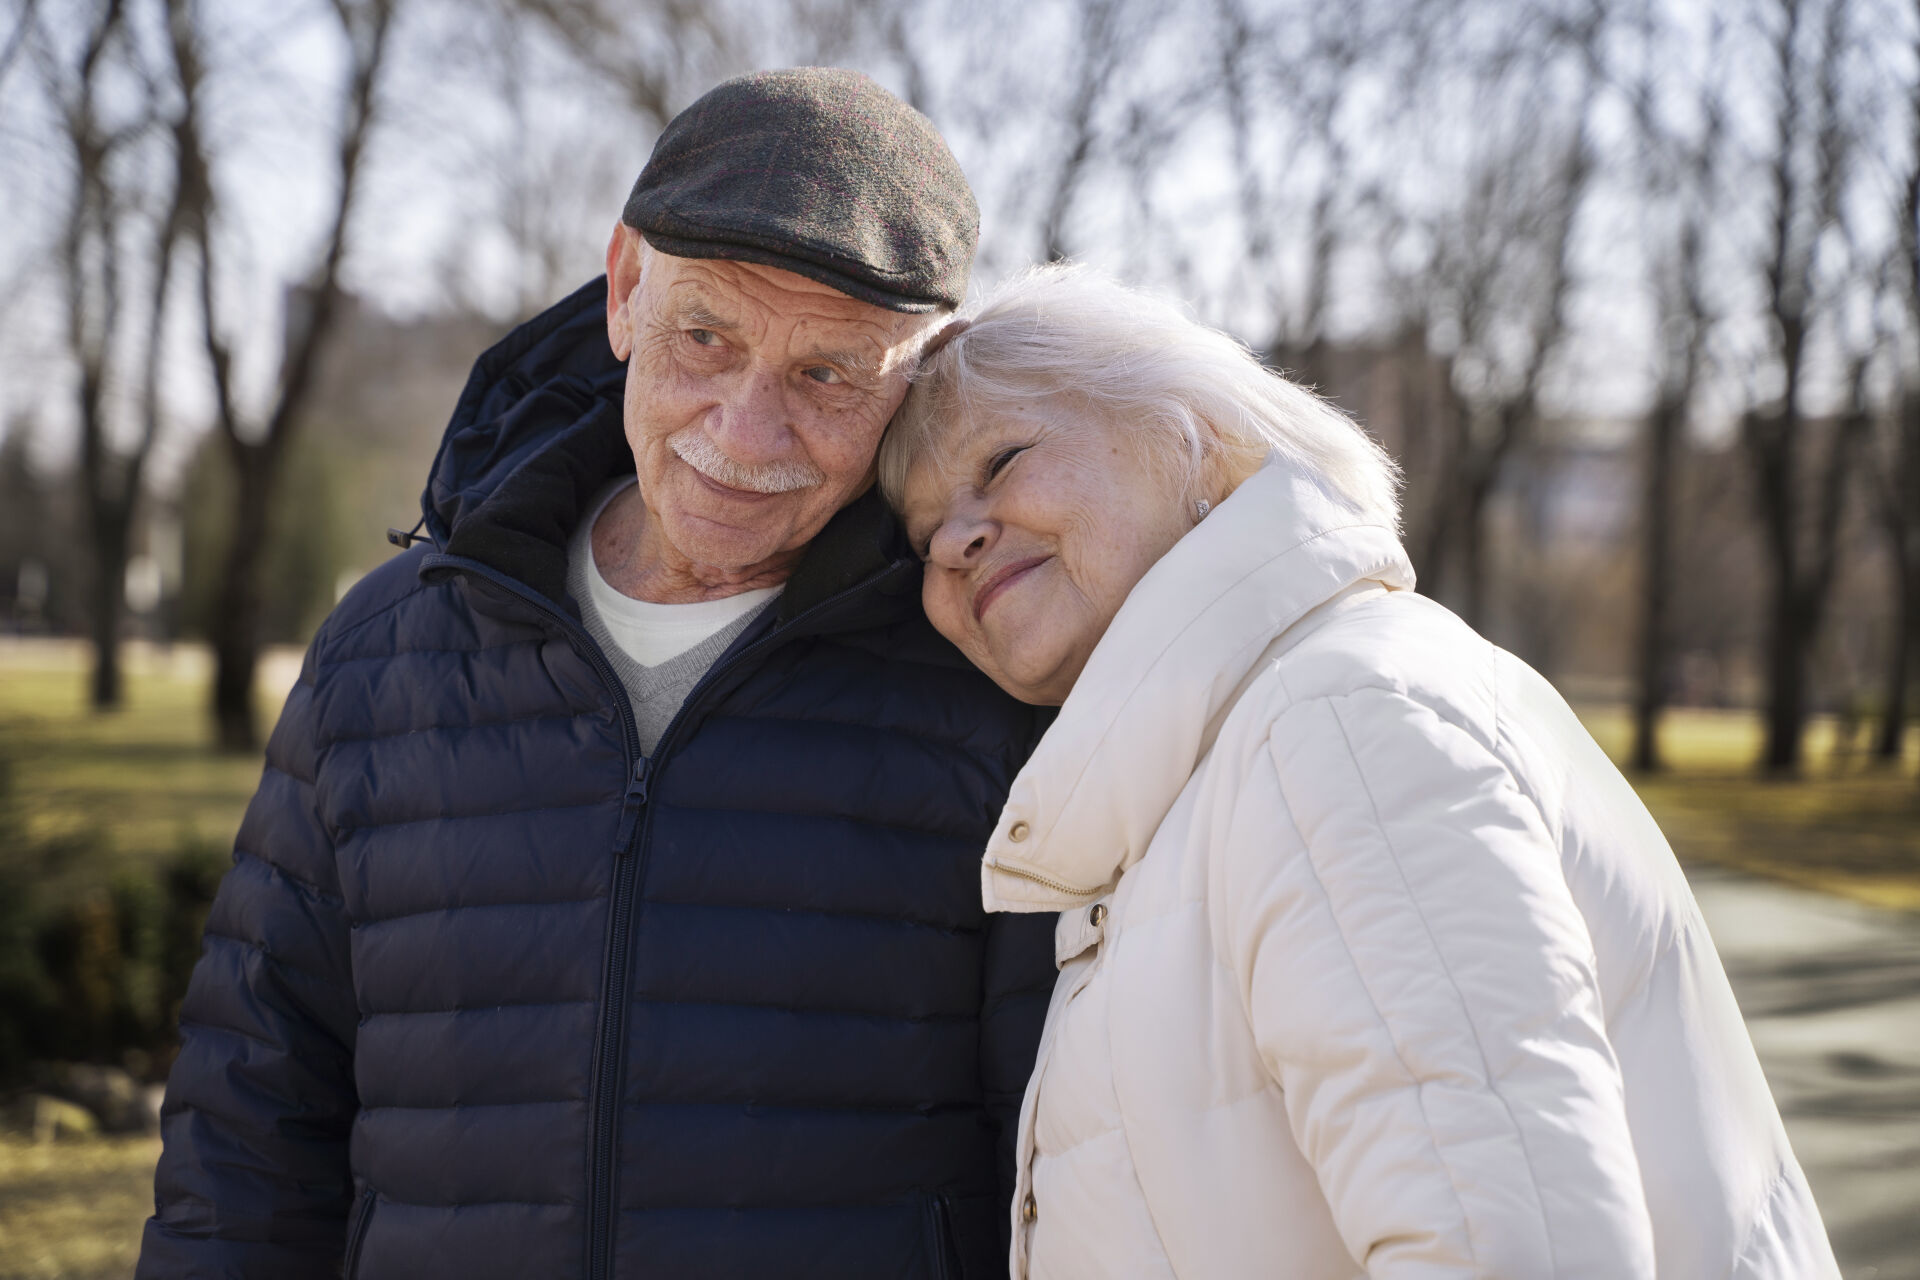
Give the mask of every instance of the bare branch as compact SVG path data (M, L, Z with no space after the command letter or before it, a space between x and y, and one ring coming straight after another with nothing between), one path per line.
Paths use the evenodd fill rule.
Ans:
M24 0L21 16L3 46L0 46L0 84L4 83L7 73L26 46L29 35L35 32L38 26L38 0Z

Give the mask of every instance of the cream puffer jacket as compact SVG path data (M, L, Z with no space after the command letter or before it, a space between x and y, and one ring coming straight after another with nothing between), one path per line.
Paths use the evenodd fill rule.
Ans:
M1463 1277L1699 1280L1838 1277L1829 1245L1702 919L1668 845L1628 785L1544 679L1420 595L1393 532L1363 524L1286 465L1274 461L1225 501L1137 584L1012 793L983 862L984 901L992 911L1062 910L1056 948L1062 971L1020 1123L1012 1269L1014 1277Z

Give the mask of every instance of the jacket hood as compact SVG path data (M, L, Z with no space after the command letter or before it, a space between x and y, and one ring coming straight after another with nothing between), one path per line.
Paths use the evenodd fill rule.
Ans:
M610 478L634 469L622 422L626 367L611 350L605 331L606 280L601 276L510 333L477 360L438 449L422 499L423 526L435 545L448 555L477 560L525 584L566 612L578 614L566 591L567 542L592 497ZM877 492L871 489L836 515L809 547L780 598L779 616L786 620L863 581L876 578L889 601L914 596L919 586L919 565L896 521Z
M1298 469L1276 456L1182 539L1135 585L1027 766L1018 774L982 864L982 890L988 911L1053 911L1100 896L1140 857L1210 744L1209 728L1237 697L1273 641L1311 611L1358 584L1373 582L1395 591L1413 588L1414 572L1393 530L1366 522Z

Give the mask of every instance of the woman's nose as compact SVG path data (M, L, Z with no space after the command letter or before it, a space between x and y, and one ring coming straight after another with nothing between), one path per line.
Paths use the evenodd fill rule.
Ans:
M954 569L967 569L977 563L990 550L997 535L998 526L979 512L963 510L951 514L936 530L929 543L929 561L937 566Z

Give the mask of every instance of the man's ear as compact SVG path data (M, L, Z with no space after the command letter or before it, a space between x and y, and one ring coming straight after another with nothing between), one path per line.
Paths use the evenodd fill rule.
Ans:
M615 227L606 251L607 301L607 327L609 343L616 357L623 362L629 359L633 350L635 317L631 314L631 299L640 282L645 262L646 243L635 229L620 221Z

